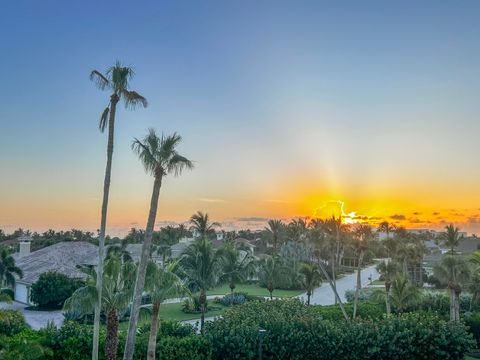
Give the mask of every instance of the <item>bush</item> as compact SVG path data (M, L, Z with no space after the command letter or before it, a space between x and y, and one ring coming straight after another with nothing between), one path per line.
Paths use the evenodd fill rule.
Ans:
M0 290L0 296L5 294L5 295L9 296L12 301L14 298L14 291L12 289L8 288L3 288L1 289Z
M242 293L235 293L231 294L228 294L223 297L220 302L222 305L227 306L240 305L246 302L246 296Z
M2 336L0 339L0 359L5 360L17 360L26 359L30 360L43 359L50 359L53 355L53 350L47 346L45 346L46 340L44 336L40 332L29 329L26 329L12 336Z
M468 328L469 333L471 333L476 341L477 343L477 347L480 348L480 313L475 313L473 314L465 317L464 320L465 323Z
M378 303L362 301L358 303L357 314L359 318L376 320L380 319L384 316L385 312L385 308L383 304L378 304ZM338 321L344 320L343 313L338 305L329 305L327 306L312 306L315 310L316 314L320 315L321 318L325 320ZM345 310L350 317L352 316L353 312L353 304L349 303L348 304L344 304Z
M345 291L345 297L348 303L349 302L354 302L355 296L355 290L349 290ZM362 290L360 290L359 293L359 301L365 301L369 300L370 296L369 295L366 291Z
M71 296L75 290L81 286L81 281L76 279L72 279L63 274L55 272L48 272L40 275L39 279L31 287L31 301L41 307L61 309L65 301L65 300Z
M0 309L0 334L4 334L10 336L14 335L18 333L27 328L27 323L26 325L25 319L23 315L20 311L7 309Z
M388 359L397 360L432 359L463 359L464 353L475 345L471 335L467 334L466 328L463 324L451 323L431 315L407 314L400 316L383 317L375 321L362 319L354 321L323 320L315 308L304 305L297 300L261 302L259 303L248 303L232 308L218 320L206 324L205 337L212 342L214 359L255 359L258 355L258 330L262 328L267 330L264 340L264 359L332 359L373 360Z

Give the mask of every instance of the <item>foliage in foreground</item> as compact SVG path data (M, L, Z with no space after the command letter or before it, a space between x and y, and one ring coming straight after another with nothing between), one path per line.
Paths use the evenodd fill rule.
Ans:
M26 325L25 319L22 313L16 310L4 309L0 309L0 335L6 335L11 336L16 334L27 328L27 323Z
M258 331L261 327L267 331L264 340L264 359L350 359L354 360L371 359L400 359L404 360L425 359L463 359L465 352L474 347L475 343L463 324L447 322L433 315L407 314L399 316L384 317L378 320L360 319L353 322L323 320L316 307L307 307L297 301L276 301L264 303L249 303L233 308L220 319L206 325L205 335L212 344L216 359L231 359L236 358L255 359L258 355Z

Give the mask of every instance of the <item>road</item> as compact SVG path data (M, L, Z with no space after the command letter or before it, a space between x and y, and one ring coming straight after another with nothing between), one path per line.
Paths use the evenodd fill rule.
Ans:
M322 305L330 305L335 303L335 296L329 284L325 281L319 288L315 289L311 297L311 304ZM356 287L356 280L357 274L356 273L349 274L340 279L338 279L336 283L337 291L342 301L345 301L345 292L348 290L354 290ZM362 270L361 277L362 288L369 283L369 278L371 275L371 280L378 280L379 275L376 269L376 265L372 265ZM303 294L298 297L306 301L307 295Z

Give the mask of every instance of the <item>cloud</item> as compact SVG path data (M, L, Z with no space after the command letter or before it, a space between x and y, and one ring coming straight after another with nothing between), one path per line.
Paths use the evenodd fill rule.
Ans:
M413 215L417 216L423 214L420 212L414 212Z
M227 202L223 199L213 198L199 198L198 201L210 203L222 203Z
M289 203L288 201L279 199L267 199L263 201L265 202L274 203L285 204Z
M440 212L434 212L431 214L435 216L440 215Z
M406 220L406 216L402 214L393 214L395 215L391 215L390 218L396 220Z

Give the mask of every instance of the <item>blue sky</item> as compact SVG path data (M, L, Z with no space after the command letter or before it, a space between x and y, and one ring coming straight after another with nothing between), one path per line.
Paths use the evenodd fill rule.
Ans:
M121 109L118 116L110 217L111 230L144 225L151 184L129 147L132 138L142 136L149 126L169 133L177 130L185 138L181 150L197 163L195 171L167 181L159 213L159 221L184 219L200 208L225 221L245 217L285 217L310 215L329 200L343 200L350 211L382 216L421 209L461 209L473 217L478 206L480 169L477 165L480 92L480 24L478 20L480 4L476 1L333 2L329 1L108 1L97 2L19 1L1 3L0 20L1 45L0 134L0 228L29 227L34 229L79 227L92 229L97 227L105 156L105 137L96 130L97 119L109 96L95 88L87 76L92 69L106 70L116 59L134 66L136 74L131 87L147 97L151 106L134 112Z

